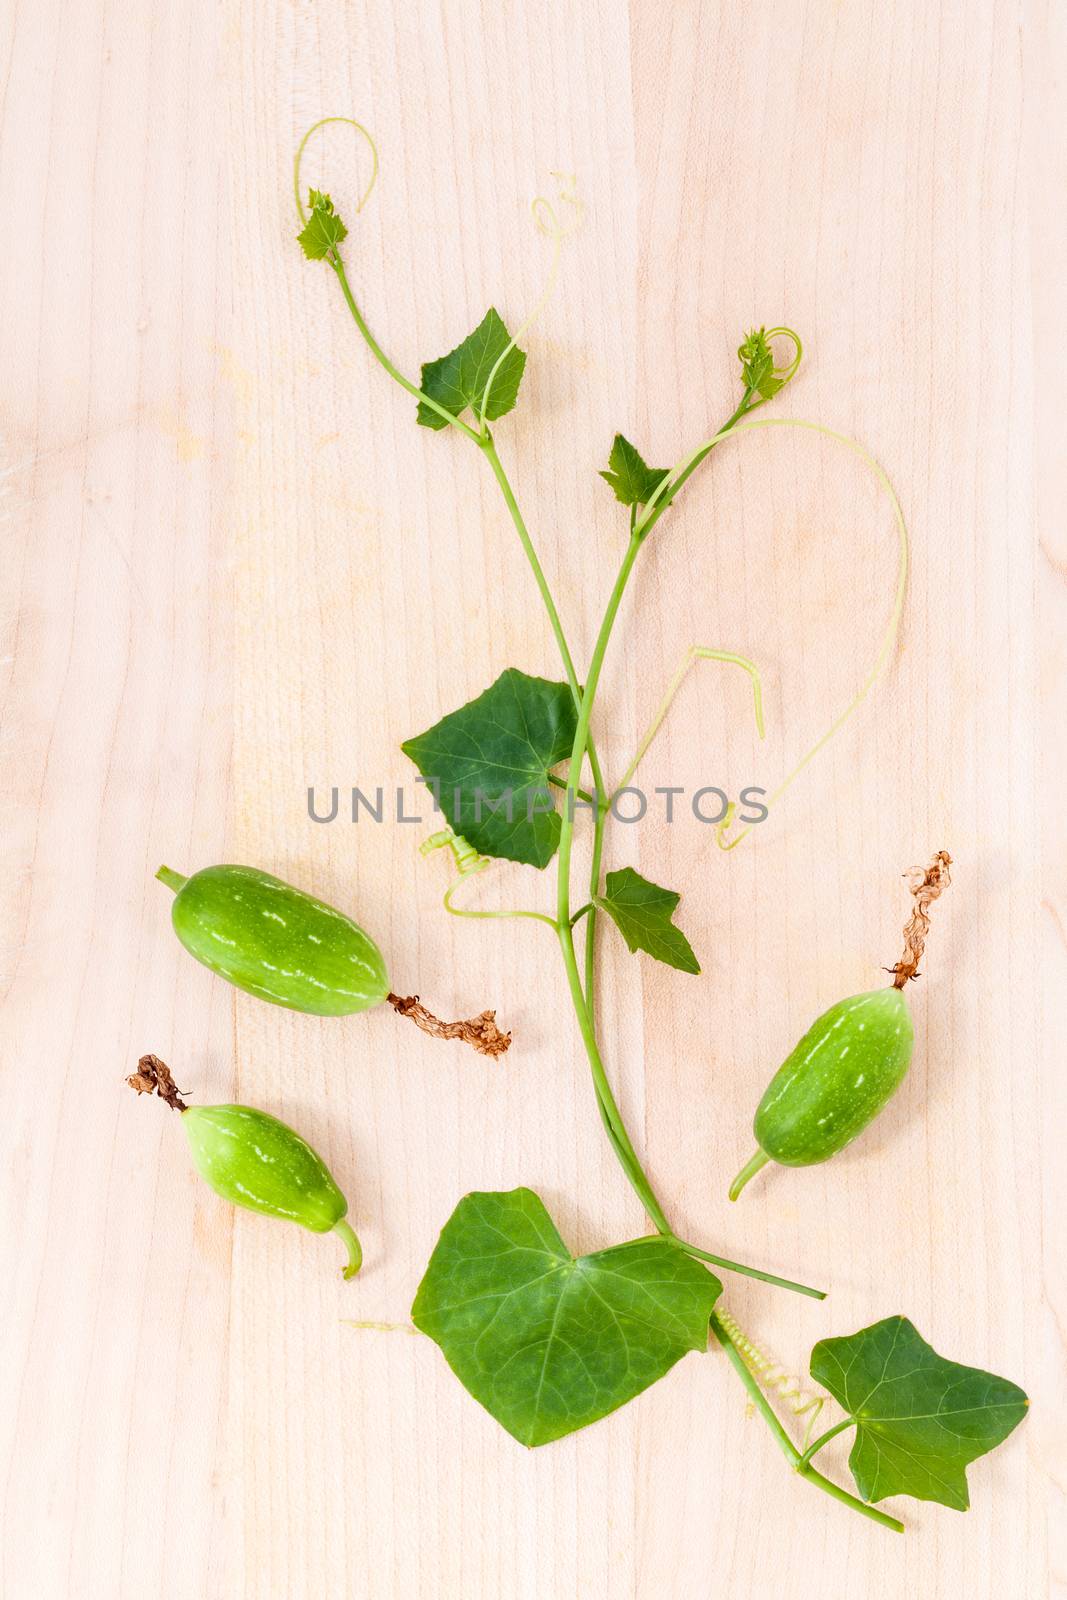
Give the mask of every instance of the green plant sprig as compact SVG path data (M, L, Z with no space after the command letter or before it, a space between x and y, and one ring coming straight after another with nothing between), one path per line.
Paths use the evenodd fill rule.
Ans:
M569 774L577 773L588 755L596 795L607 792L588 723L595 697L595 683L583 693L554 599L484 415L487 409L483 391L479 432L475 431L431 394L402 375L375 340L351 290L339 247L348 233L328 195L310 190L311 217L299 205L299 214L304 224L299 240L308 259L325 259L338 277L345 301L366 344L385 371L447 425L454 425L482 449L496 477L544 603L578 713L579 727L587 706L580 754L576 762L573 749ZM596 917L605 812L596 807L591 875L591 905L586 924L586 984L580 978L569 921L559 900L555 922L579 1027L590 1063L599 1110L609 1138L626 1175L660 1232L680 1244L687 1253L747 1276L819 1299L826 1293L705 1250L676 1238L636 1153L607 1078L587 998L594 982ZM598 678L618 603L638 549L656 517L639 531L632 516L631 555L603 641L603 647L594 677ZM566 864L569 869L573 808L579 797L579 785L568 778L565 803ZM686 462L669 492L672 499L699 461ZM503 356L516 348L510 337L489 368L490 378L499 372ZM553 919L534 911L487 913L491 916L521 916L553 923ZM734 418L742 416L758 402L748 387ZM299 196L300 162L309 136L305 136L295 160L294 188ZM703 450L702 460L727 432L726 427Z
M753 330L740 346L743 396L724 425L669 470L648 467L628 440L617 435L603 476L629 511L629 539L603 615L584 684L580 682L553 596L489 426L516 403L526 358L494 309L458 347L423 367L421 385L403 376L374 339L350 288L339 248L347 231L327 195L312 189L310 217L300 202L300 160L309 134L298 152L293 176L305 255L329 261L360 334L383 369L417 401L421 426L454 429L477 445L489 462L538 588L564 666L565 686L508 670L482 695L402 747L426 777L442 786L450 831L427 844L451 843L459 877L446 894L446 908L463 917L527 917L547 923L556 935L603 1125L620 1164L658 1233L590 1256L572 1257L539 1198L527 1190L464 1197L443 1230L412 1308L414 1326L434 1338L466 1388L524 1444L541 1444L602 1417L662 1375L689 1349L706 1347L709 1326L798 1475L879 1524L900 1532L902 1523L868 1503L897 1491L966 1508L965 1465L1004 1438L1025 1413L1025 1395L1006 1380L943 1360L904 1318L892 1318L844 1338L821 1341L812 1354L812 1372L852 1414L798 1450L760 1388L750 1362L753 1348L727 1313L712 1310L722 1285L698 1260L822 1299L820 1292L705 1251L676 1234L633 1145L610 1084L598 1042L594 1010L597 911L606 910L630 946L688 972L700 967L673 915L679 896L626 869L600 882L609 798L593 739L592 720L601 674L626 587L647 538L697 468L729 437L762 426L791 426L822 433L858 454L890 497L899 533L900 556L893 608L872 669L849 705L770 798L775 801L864 699L890 657L902 611L909 550L903 516L887 476L862 445L818 423L749 416L794 378L802 357L801 339L787 328ZM556 912L463 910L450 903L455 890L494 856L542 867L557 853ZM752 677L758 730L764 733L759 669L734 653L692 646L618 787L624 787L652 742L688 669L699 658L739 664ZM578 801L592 805L593 837L589 898L576 909L571 902L572 847ZM815 1453L849 1425L857 1432L850 1463L862 1500L825 1478L811 1463ZM892 1407L883 1412L869 1403L899 1356L904 1362ZM524 823L497 817L500 794L516 783L528 809ZM520 332L528 328L552 291L563 233L551 212L553 258L548 287ZM773 341L790 340L794 354L783 367L775 363ZM585 919L584 972L575 949L574 928ZM488 820L479 813L480 783L495 796ZM550 802L552 787L565 790L561 815ZM473 814L463 796L465 786L477 796ZM593 794L581 786L587 758ZM565 783L551 770L566 761Z

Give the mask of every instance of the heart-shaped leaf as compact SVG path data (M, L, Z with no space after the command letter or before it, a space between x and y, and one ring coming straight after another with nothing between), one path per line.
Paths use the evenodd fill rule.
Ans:
M879 1501L896 1492L935 1501L962 1511L970 1505L965 1466L1002 1442L1026 1414L1028 1400L1023 1391L1010 1381L942 1358L922 1337L907 1318L890 1317L852 1335L820 1341L812 1351L811 1374L856 1420L857 1432L848 1461L860 1493L866 1501Z
M490 308L482 322L461 344L444 356L422 366L421 390L457 417L469 406L474 413L480 414L485 387L492 375L492 384L485 416L492 421L510 411L515 405L526 359L525 353L510 344L510 334L495 308ZM418 424L438 430L448 426L447 420L420 401L417 411Z
M402 748L432 785L436 799L452 827L479 852L544 868L558 847L561 823L549 789L548 772L570 754L577 721L570 687L507 669L484 694L447 716L423 734L404 742Z
M672 923L672 918L681 896L654 884L630 867L606 874L605 895L596 898L595 903L612 917L622 933L631 952L640 949L676 969L695 974L700 972L699 963L684 933Z
M443 1230L416 1295L412 1315L415 1326L435 1340L464 1387L523 1445L541 1445L584 1427L623 1405L665 1374L688 1351L706 1349L710 1314L722 1287L717 1278L670 1241L656 1235L576 1258L570 1254L540 1198L527 1188L507 1192L473 1193L461 1200Z

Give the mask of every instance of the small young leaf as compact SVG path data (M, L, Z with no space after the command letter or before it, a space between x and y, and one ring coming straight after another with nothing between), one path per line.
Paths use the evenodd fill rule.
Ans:
M622 434L616 434L609 457L609 470L602 470L599 475L613 488L617 500L626 505L644 504L649 501L660 483L668 474L668 469L657 469L648 467L635 447Z
M464 1387L514 1437L529 1447L547 1443L592 1423L629 1401L666 1373L688 1351L706 1349L710 1314L723 1286L715 1276L664 1237L645 1238L574 1259L538 1196L527 1188L507 1192L473 1193L461 1200L443 1230L416 1295L411 1315L416 1327L435 1341Z
M699 963L685 935L671 921L681 895L653 884L630 867L606 874L606 894L596 898L595 904L609 914L618 926L631 952L641 949L658 960L682 971L695 974L700 972Z
M491 307L479 326L459 345L445 356L422 366L421 389L457 417L467 408L480 415L484 390L495 365L510 341L508 330L495 309ZM512 347L496 370L485 415L490 420L495 420L514 409L527 355L516 347ZM416 420L421 425L438 430L448 426L447 420L419 401Z
M784 380L774 375L773 369L774 363L773 353L767 340L765 331L762 327L747 334L738 352L746 386L766 399L772 398L782 387Z
M1014 1383L981 1370L945 1360L926 1343L908 1319L896 1315L850 1336L821 1340L812 1351L811 1374L856 1419L857 1431L848 1462L862 1498L872 1503L898 1492L966 1511L969 1503L965 1466L1002 1442L1026 1414L1028 1398Z
M404 742L402 748L428 780L451 827L481 853L545 868L557 849L562 824L548 786L548 772L570 754L577 721L570 687L507 669L482 695L447 716L423 734Z
M331 197L313 189L309 193L311 213L305 226L297 237L308 259L323 259L331 249L342 242L347 235L347 228L334 209Z

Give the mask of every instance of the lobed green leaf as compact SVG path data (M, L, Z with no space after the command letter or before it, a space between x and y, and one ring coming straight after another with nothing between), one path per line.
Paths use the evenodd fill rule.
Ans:
M627 867L607 874L605 882L606 893L595 898L595 904L610 915L620 930L631 952L640 950L681 971L696 974L702 969L684 933L672 923L672 918L681 898L679 894L656 885L631 868Z
M577 721L571 688L508 668L484 693L400 747L433 786L438 802L454 832L463 836L479 853L544 868L558 848L561 825L549 784L549 771L570 755Z
M613 489L617 500L628 506L647 503L663 479L668 476L669 469L649 468L635 447L622 434L616 434L609 457L609 469L600 471L600 475Z
M507 351L494 375L485 416L492 421L514 409L527 355L514 346L509 350L510 334L495 308L490 309L480 324L461 344L444 356L422 366L421 390L458 418L468 406L479 417L486 385L501 355ZM420 401L417 410L418 424L438 430L448 426L447 420Z
M1029 1401L1022 1390L1007 1379L944 1359L923 1339L908 1318L895 1315L849 1336L822 1340L812 1349L811 1374L855 1418L857 1427L849 1464L861 1496L870 1503L899 1492L964 1511L970 1505L965 1467L1003 1441L1025 1416Z
M415 1326L434 1340L465 1388L514 1438L535 1447L575 1431L614 1411L659 1379L688 1351L706 1349L709 1317L722 1288L718 1279L669 1240L657 1235L575 1258L567 1248L540 1198L526 1187L507 1192L473 1193L461 1200L442 1231L411 1309Z
M322 259L347 236L347 229L341 218L335 211L330 196L313 189L309 192L310 215L306 224L297 237L308 259Z

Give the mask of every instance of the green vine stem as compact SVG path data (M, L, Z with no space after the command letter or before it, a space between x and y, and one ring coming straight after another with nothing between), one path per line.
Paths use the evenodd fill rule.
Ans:
M584 691L581 698L568 769L568 782L562 815L558 857L557 900L557 920L561 928L570 924L570 866L579 776L588 745L591 716L606 653L620 604L643 541L636 529L631 536L610 596L594 648Z
M806 1465L813 1457L819 1451L834 1437L848 1429L856 1426L856 1419L852 1417L846 1417L827 1430L806 1447L801 1456L801 1463Z
M426 405L449 424L475 443L481 443L480 435L433 398L429 396L395 367L378 343L366 322L352 293L339 251L332 248L326 258L337 276L348 308L363 338L374 357L388 374L413 397Z
M765 403L767 396L759 396L751 386L746 386L741 401L730 418L718 433L695 448L685 460L667 476L645 508L642 520L642 531L647 533L675 498L688 479L716 445L726 436L743 417ZM798 370L803 353L800 339L792 329L777 327L765 334L768 342L779 336L786 338L794 345L794 355L785 368L773 368L773 375L777 381L777 392L789 382ZM744 361L744 345L737 353Z
M607 799L598 799L584 789L578 788L577 793L582 802L591 809L598 807L604 811L608 811L610 803ZM563 791L567 789L567 782L551 772L547 775L549 785Z
M498 455L491 432L483 421L484 435L479 442L496 478L545 608L575 705L580 714L582 693L573 659L555 602L508 477ZM593 784L593 797L577 786L573 791L583 802L594 804L594 835L592 852L590 899L592 903L598 891L607 805L605 783L595 744L590 735L586 747ZM585 970L584 993L587 1005L592 1010L595 975L595 946L597 907L591 903L585 935ZM602 1104L601 1112L605 1127L611 1135L611 1123Z
M553 596L509 479L498 454L491 431L483 423L483 433L476 437L497 481L543 603L556 643L576 708L580 708L582 693L573 659ZM598 799L605 793L602 772L594 744L590 739L588 753L595 793ZM583 791L578 792L587 801L591 798Z
M373 335L351 291L339 249L330 249L326 258L338 278L347 305L359 331L373 356L393 380L480 447L490 464L538 588L553 633L576 708L580 705L581 693L574 662L550 588L486 420L486 413L491 385L507 353L533 322L552 294L559 265L561 244L565 234L548 202L539 196L531 207L539 230L553 241L553 257L546 288L535 306L492 368L483 395L478 430L474 430L405 377L384 352ZM368 130L355 119L337 116L320 119L304 135L295 154L293 176L296 210L302 225L307 219L301 196L300 175L303 155L310 138L320 128L335 121L355 128L369 146L373 160L372 175L355 208L359 213L376 184L379 167L377 148ZM588 739L588 756L597 801L593 855L591 896L598 892L606 791L594 741ZM594 905L589 915L586 936L586 989L590 993L594 977L594 946L597 912ZM581 211L572 186L561 191L561 199Z
M879 1524L899 1533L904 1533L904 1524L890 1515L879 1510L846 1491L817 1471L795 1446L733 1341L718 1313L713 1311L710 1321L712 1333L724 1350L745 1386L753 1403L770 1428L779 1446L797 1474L830 1496ZM835 1428L815 1443L810 1454L840 1428Z
M672 1229L634 1150L609 1083L599 1049L592 1012L578 970L571 929L570 876L576 802L580 774L588 744L591 715L608 644L620 604L642 542L633 531L612 590L594 648L584 691L581 697L568 768L568 782L563 806L557 861L557 921L560 943L572 1000L589 1063L601 1117L626 1174L659 1232L672 1237ZM593 975L595 954L591 947L596 928L590 911L587 923L588 978ZM599 852L595 852L597 880L591 885L594 897L599 886ZM595 818L602 834L601 813Z
M819 1290L792 1280L745 1265L705 1250L671 1232L666 1236L690 1256L741 1275L818 1300L826 1299L826 1291Z

